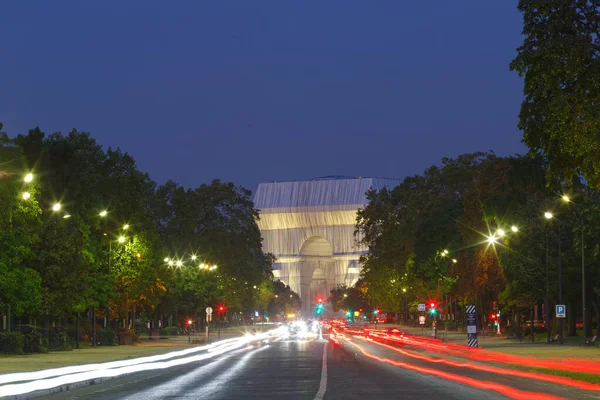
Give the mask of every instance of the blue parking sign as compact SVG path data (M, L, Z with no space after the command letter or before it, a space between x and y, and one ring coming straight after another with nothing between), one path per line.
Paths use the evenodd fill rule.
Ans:
M556 305L556 317L559 318L565 318L566 316L566 309L565 305Z

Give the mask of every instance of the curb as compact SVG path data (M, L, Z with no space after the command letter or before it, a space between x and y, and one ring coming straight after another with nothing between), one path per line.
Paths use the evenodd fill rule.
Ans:
M18 395L10 396L0 396L0 399L5 400L27 400L50 395L89 386L103 383L112 380L122 378L130 374L124 374L116 376L110 377L97 378L84 381L67 384L48 389L39 390L32 392Z

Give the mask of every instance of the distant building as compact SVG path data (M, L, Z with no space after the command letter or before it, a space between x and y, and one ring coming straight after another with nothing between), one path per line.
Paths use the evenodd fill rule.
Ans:
M366 193L371 187L378 190L384 187L392 188L399 184L398 180L377 178L347 177L334 176L314 179L310 181L264 183L259 185L254 198L255 207L260 211L260 219L258 223L263 239L263 251L273 253L277 258L274 268L274 276L290 286L292 290L299 294L302 301L302 312L306 315L311 314L319 297L327 298L330 294L330 290L341 284L352 285L358 280L360 272L359 257L368 250L358 244L354 235L357 211L367 204Z

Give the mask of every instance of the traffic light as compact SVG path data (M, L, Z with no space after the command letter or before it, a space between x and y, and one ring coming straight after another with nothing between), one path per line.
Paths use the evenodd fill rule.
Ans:
M374 309L373 311L373 315L374 314L376 315L380 313L380 310L378 309Z
M222 306L218 306L218 312L220 312L220 313L224 312L225 307L221 305Z
M323 303L323 298L319 297L318 299L318 303L321 304Z
M191 319L189 320L188 321L188 325L192 325L193 321Z
M430 314L434 315L434 313L435 315L437 311L436 308L436 304L435 302L431 302L429 305L430 310Z

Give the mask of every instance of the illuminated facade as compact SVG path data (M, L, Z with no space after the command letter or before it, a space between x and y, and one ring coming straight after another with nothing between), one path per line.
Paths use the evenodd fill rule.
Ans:
M331 289L343 284L352 285L358 280L360 271L358 260L361 254L365 253L366 249L358 244L358 238L354 236L357 210L365 206L367 202L365 193L371 188L378 189L385 187L392 188L400 183L396 180L376 178L326 177L309 181L264 183L259 185L254 199L255 207L260 211L260 219L258 223L263 239L263 250L276 256L277 260L274 266L274 276L290 286L292 290L299 294L302 301L302 312L306 315L312 312L318 297L328 298Z

